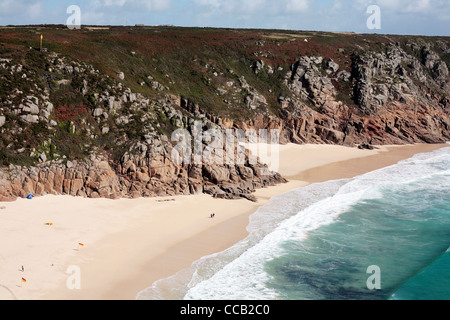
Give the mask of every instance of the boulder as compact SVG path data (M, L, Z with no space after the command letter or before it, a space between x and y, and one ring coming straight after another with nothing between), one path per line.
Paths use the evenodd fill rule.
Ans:
M331 70L334 73L338 71L339 69L339 65L336 63L331 59L330 59L327 64L327 65Z
M252 69L253 69L255 73L257 73L263 69L264 67L264 62L261 60L256 60L258 61L254 61L252 65Z
M38 123L39 121L39 116L37 115L32 114L29 114L25 115L21 115L20 118L24 121L28 123Z

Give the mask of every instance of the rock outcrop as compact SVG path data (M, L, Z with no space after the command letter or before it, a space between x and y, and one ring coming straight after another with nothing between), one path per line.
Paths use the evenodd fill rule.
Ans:
M202 131L217 130L223 137L228 129L257 132L262 129L279 133L279 143L325 143L367 148L382 144L438 143L450 140L450 109L449 42L444 39L432 43L419 38L398 43L390 41L375 47L355 45L357 49L346 55L344 49L333 48L338 54L323 55L317 54L297 55L288 65L272 63L287 58L274 53L282 43L276 39L258 42L258 52L252 54L251 64L248 57L234 57L224 66L208 57L192 57L192 70L181 70L182 74L195 83L192 95L176 92L180 82L163 68L146 70L130 85L137 71L128 69L126 63L118 69L100 71L87 62L56 53L42 53L26 47L0 57L0 201L12 200L29 195L64 194L93 198L150 197L205 193L225 199L245 198L254 202L253 190L287 181L259 161L250 161L250 152L245 153L245 161L180 162L173 156L177 141L172 136L178 129L194 138L197 125ZM201 152L209 149L212 142L202 138L199 143ZM240 60L247 70L229 69ZM212 89L212 96L204 98L204 88ZM195 157L195 147L190 144L191 160ZM300 46L310 46L314 39L310 38ZM224 109L207 104L221 103ZM287 46L296 39L287 40Z
M396 43L387 45L384 53L369 51L352 56L352 64L345 70L331 59L325 59L319 56L304 56L294 63L284 76L284 84L288 89L288 93L278 98L282 116L277 117L260 112L247 122L218 118L215 123L229 127L250 128L260 129L281 128L281 141L299 143L327 143L352 146L368 144L440 143L450 140L450 112L448 98L450 83L447 64L431 49L429 44L408 44L422 55L422 60L413 55ZM206 114L211 120L216 117Z
M254 201L252 194L256 189L263 188L286 182L278 173L267 173L265 165L248 163L240 166L228 165L218 166L196 165L175 165L167 151L155 155L150 151L140 156L134 156L124 155L119 164L110 163L107 159L97 159L69 162L65 165L59 164L42 164L31 167L24 167L11 165L7 168L0 170L0 201L11 201L19 197L25 198L30 194L40 196L49 194L56 195L68 195L93 198L108 198L112 199L183 195L205 193L220 198L231 199L244 198Z

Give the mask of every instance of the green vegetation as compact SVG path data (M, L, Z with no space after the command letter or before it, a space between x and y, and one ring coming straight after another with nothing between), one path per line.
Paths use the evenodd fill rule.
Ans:
M170 135L176 128L176 123L160 110L131 110L131 104L124 103L122 114L133 114L128 124L115 124L118 115L109 114L109 118L100 120L93 117L93 110L106 107L98 104L97 96L110 91L117 81L133 92L140 93L151 100L156 100L167 94L178 96L200 106L206 113L239 122L254 119L262 110L251 110L244 101L248 94L245 90L236 90L239 85L242 76L252 89L266 97L269 115L282 117L278 100L280 96L287 97L290 93L284 82L286 74L293 64L303 56L320 56L324 59L319 71L325 76L329 58L340 65L340 69L350 72L357 56L366 52L386 52L389 44L399 43L402 49L423 63L424 51L410 45L410 39L420 43L420 38L390 35L274 30L156 27L135 28L131 27L85 27L80 30L69 30L63 26L31 26L33 27L0 29L0 58L14 60L23 66L22 72L12 73L0 67L0 110L7 120L3 128L5 133L0 138L0 165L15 163L28 165L37 160L36 155L30 156L32 150L45 153L51 159L64 156L74 159L86 157L96 147L108 151L115 157L120 157L131 145L132 141L141 140L149 125L162 134ZM42 88L46 88L54 108L49 119L57 123L51 127L43 122L29 124L6 108L7 102L2 99L19 88L26 95L43 95ZM84 65L91 65L100 72L53 73L49 71L48 59L54 53ZM333 79L333 84L337 91L336 98L357 111L358 106L353 97L354 83ZM450 67L449 38L434 37L425 39L433 43L433 48ZM46 53L38 51L40 34L44 34L44 46L50 51ZM318 112L324 111L309 99L304 99L305 105ZM256 73L251 67L257 60L262 60L265 67ZM143 115L155 112L153 120L141 121ZM86 82L91 90L86 94L80 94ZM18 96L11 98L12 105L17 106L20 102ZM123 72L126 77L122 80L118 79L118 72ZM410 72L411 66L404 64L403 68ZM383 83L383 78L379 77L374 80ZM101 133L106 126L111 131ZM16 149L23 149L22 153L15 153ZM224 88L224 93L217 92L219 88ZM19 135L18 128L24 128Z

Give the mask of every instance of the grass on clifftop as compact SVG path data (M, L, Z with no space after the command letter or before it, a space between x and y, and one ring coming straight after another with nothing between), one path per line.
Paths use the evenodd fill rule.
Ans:
M243 75L251 86L268 98L269 110L275 114L279 113L278 97L285 91L279 78L303 55L319 55L327 59L332 59L345 70L350 70L351 62L350 53L360 52L363 45L371 49L381 50L383 44L396 41L394 36L277 30L194 28L162 27L106 27L102 28L84 27L79 30L70 30L62 26L30 26L23 27L0 29L0 43L4 44L2 51L12 50L13 46L38 47L40 34L44 34L44 45L48 50L57 52L91 64L102 72L116 78L118 72L124 72L125 76L124 84L136 92L140 92L151 98L157 98L161 95L160 91L152 89L151 82L156 81L169 90L162 90L181 96L199 104L204 110L233 119L251 119L254 113L246 107L242 98L227 104L224 98L217 93L217 86L231 80L236 82L239 77ZM251 68L253 61L262 60L274 70L273 74L262 72L255 74ZM277 72L279 67L283 69L283 73Z

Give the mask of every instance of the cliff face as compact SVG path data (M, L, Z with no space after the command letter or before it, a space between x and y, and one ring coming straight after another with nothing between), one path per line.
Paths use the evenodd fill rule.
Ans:
M48 54L23 45L31 35L20 29L0 33L0 133L0 202L29 195L66 194L79 196L113 198L205 193L224 198L246 198L253 201L251 194L255 189L286 181L278 174L267 170L267 166L258 161L250 161L248 151L244 161L219 163L177 163L172 156L178 140L171 138L174 132L181 129L192 137L197 127L202 131L215 130L225 135L226 129L265 129L279 133L281 143L329 143L349 146L418 143L436 143L450 140L449 72L450 42L448 38L392 37L356 35L310 34L247 31L173 30L112 30L106 34L80 33L54 28L44 30L53 36ZM211 141L205 138L200 141L202 151L211 146ZM58 45L63 34L66 46ZM202 39L196 47L191 44L193 40ZM225 33L229 42L222 43Z
M193 131L195 126L204 131L214 128L224 133L222 129L197 112L191 113L182 112L180 96L162 95L160 99L152 101L141 94L132 91L86 64L60 57L54 53L42 57L32 50L20 57L27 67L10 59L3 59L0 66L3 70L3 84L7 87L18 81L18 88L5 95L1 114L5 120L2 124L3 160L11 163L0 170L0 202L30 195L64 194L94 198L148 197L207 193L216 197L229 199L242 198L255 200L251 194L254 190L286 181L277 172L267 172L267 166L247 158L242 162L233 161L228 164L214 163L175 163L172 154L176 143L169 140L173 131L184 128L188 133ZM36 57L45 69L33 69ZM208 145L201 139L202 150Z
M298 143L328 143L352 146L363 144L376 144L436 143L448 141L450 137L450 112L449 97L450 87L448 65L429 49L430 45L425 43L418 50L413 43L407 45L422 53L423 61L409 54L397 44L385 45L385 52L368 52L352 55L352 65L343 68L331 59L325 59L321 56L303 57L290 66L290 70L286 72L283 83L288 90L286 96L279 96L281 115L277 117L260 114L246 122L228 120L226 125L263 128L274 127L282 128L283 141ZM442 50L448 54L450 49L443 46ZM262 103L259 108L265 108Z

